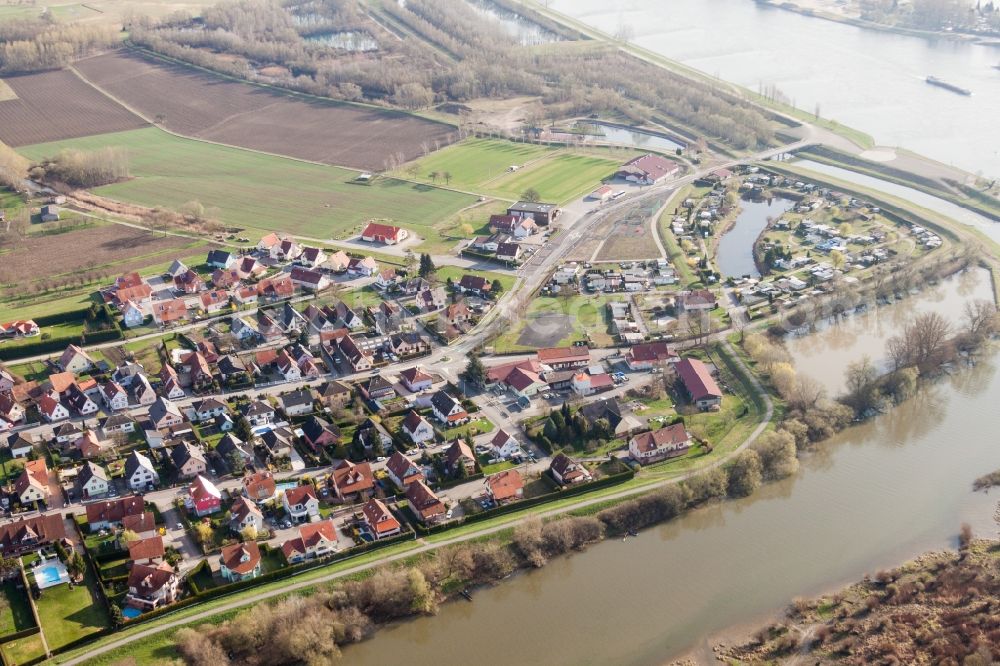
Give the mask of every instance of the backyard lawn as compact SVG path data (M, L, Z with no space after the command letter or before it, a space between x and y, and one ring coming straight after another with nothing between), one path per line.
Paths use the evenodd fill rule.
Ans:
M44 650L40 635L36 633L30 636L6 643L2 645L2 649L6 663L21 664L27 663L39 657L44 657Z
M50 649L55 649L103 629L108 625L109 620L96 589L96 583L88 569L85 585L75 586L71 590L68 584L61 584L42 591L42 596L36 603L43 630Z
M0 637L34 627L35 623L31 612L26 590L18 590L15 581L9 580L4 582L1 589L6 602L3 608L0 608Z
M466 424L445 430L442 433L446 440L450 441L459 438L468 440L477 435L492 432L495 428L494 424L485 418L472 419L473 420Z

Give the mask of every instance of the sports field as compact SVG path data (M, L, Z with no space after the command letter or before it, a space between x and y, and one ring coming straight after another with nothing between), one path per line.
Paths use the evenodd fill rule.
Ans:
M542 200L561 204L587 193L598 185L601 180L613 174L618 166L632 156L633 152L588 149L584 150L520 143L502 140L471 138L443 149L406 166L399 173L405 177L426 182L447 183L456 188L513 200L520 198L523 192L530 188L537 190ZM513 166L519 167L513 171L508 170Z
M176 208L196 199L208 209L215 208L225 224L264 230L279 230L306 237L342 239L357 234L368 219L386 218L421 235L429 233L433 226L476 200L472 196L384 177L369 185L350 184L356 172L177 137L154 127L137 130L38 144L17 149L32 160L54 155L64 148L91 150L111 146L127 149L132 179L93 190L98 194L138 205Z

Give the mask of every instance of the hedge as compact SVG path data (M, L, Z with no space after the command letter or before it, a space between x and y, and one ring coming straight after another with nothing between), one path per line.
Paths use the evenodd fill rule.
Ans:
M41 630L36 625L35 627L31 627L5 635L0 640L0 644L2 644L10 642L36 634Z
M83 309L67 311L36 317L33 319L39 327L49 326L69 322L84 322L91 311L88 307Z

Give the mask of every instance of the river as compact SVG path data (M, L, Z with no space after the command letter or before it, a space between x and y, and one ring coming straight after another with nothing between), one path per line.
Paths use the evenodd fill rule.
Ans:
M792 200L779 197L775 197L769 200L754 201L744 200L740 202L740 211L732 228L725 232L719 242L716 258L716 262L723 277L738 277L749 276L754 278L761 277L753 257L753 249L757 239L768 224L768 219L777 219L795 204Z
M859 28L755 4L752 0L625 0L611 4L603 0L552 0L548 6L613 35L625 29L634 43L699 70L756 91L763 85L774 85L802 109L829 118L871 134L880 145L900 146L971 171L1000 177L1000 134L995 131L995 119L1000 116L1000 72L992 67L1000 61L1000 49L945 39L930 39ZM974 91L970 98L925 83L930 74Z
M991 508L997 497L970 491L973 479L1000 466L1000 450L994 438L982 436L1000 428L1000 383L993 358L923 388L917 397L884 415L842 433L803 458L799 475L767 486L752 498L709 506L624 542L613 540L475 594L473 603L460 601L443 606L438 617L403 622L381 630L375 639L345 649L345 658L360 663L385 663L402 655L414 666L501 662L523 664L660 664L692 649L707 662L712 635L737 625L762 621L780 611L795 597L819 594L930 549L953 546L960 522L969 522L982 533L991 529ZM970 270L884 311L872 320L879 328L875 337L855 336L818 365L809 365L831 347L820 337L813 346L792 346L793 355L806 372L842 378L842 365L866 353L878 355L882 337L894 331L907 313L944 304L953 311L963 299L989 293L983 273Z

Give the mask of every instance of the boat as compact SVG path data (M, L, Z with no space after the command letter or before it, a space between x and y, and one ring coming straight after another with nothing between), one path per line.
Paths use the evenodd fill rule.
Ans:
M966 96L971 96L972 91L948 82L933 76L929 76L925 79L928 84L943 88L950 91Z
M472 602L472 596L468 588L466 588L462 590L460 594L468 601Z

